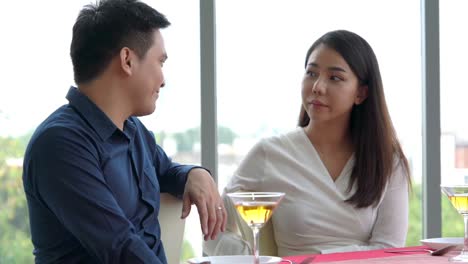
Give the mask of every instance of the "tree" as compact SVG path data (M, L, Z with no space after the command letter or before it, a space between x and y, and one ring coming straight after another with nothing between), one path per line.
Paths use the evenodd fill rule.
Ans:
M196 142L200 142L200 128L192 128L183 132L177 133L176 132L173 136L177 143L177 151L180 152L191 152L193 149L193 147Z
M421 185L417 184L413 184L413 189L410 197L409 212L409 224L406 245L408 246L421 245L420 241L422 238L422 211L421 204L422 200L421 189ZM442 237L463 237L464 233L464 225L463 218L450 203L451 202L443 194L441 198L442 210Z
M30 238L29 219L26 200L22 183L22 168L11 163L12 160L21 160L24 154L25 148L30 135L18 138L0 137L0 235L0 263L33 263L32 246Z
M173 137L177 143L177 150L180 152L188 152L193 151L193 147L195 143L200 142L201 135L200 126L196 128L191 128L183 132L175 133L174 132ZM219 126L218 129L218 144L225 144L232 145L237 136L233 131L233 130L227 127Z
M17 138L7 137L0 137L0 263L9 263L28 264L34 262L32 252L33 248L30 237L29 220L27 205L22 183L22 167L10 164L11 159L22 159L28 142L32 133L28 134ZM409 208L410 212L410 216L408 235L406 245L420 245L422 225L421 208L421 186L414 184L410 199L410 203ZM441 200L442 204L442 232L444 237L462 237L464 233L463 218L454 208L446 197L442 196ZM199 141L200 128L193 128L179 134L185 141L184 148L188 149L192 147L194 143ZM219 143L231 144L237 135L228 128L219 128ZM193 256L193 250L185 240L182 259L186 259Z
M234 141L237 137L233 130L227 127L219 126L218 129L218 143L232 145Z

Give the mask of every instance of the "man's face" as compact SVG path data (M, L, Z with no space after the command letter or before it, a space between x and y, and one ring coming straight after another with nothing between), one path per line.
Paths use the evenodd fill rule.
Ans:
M159 30L155 30L153 34L153 43L143 58L134 60L135 65L134 65L130 89L129 93L131 102L134 110L132 115L141 116L148 115L154 112L156 107L156 100L158 99L160 90L164 85L164 77L162 69L163 65L167 58L164 42Z

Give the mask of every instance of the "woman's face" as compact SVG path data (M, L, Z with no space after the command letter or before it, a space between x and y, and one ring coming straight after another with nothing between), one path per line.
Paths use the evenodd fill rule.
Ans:
M357 77L343 58L338 52L321 44L311 53L308 59L306 70L302 83L302 100L303 106L311 120L315 122L327 122L331 121L340 122L348 122L353 105L362 103L366 97L367 93L367 87L363 86L359 86L359 82Z

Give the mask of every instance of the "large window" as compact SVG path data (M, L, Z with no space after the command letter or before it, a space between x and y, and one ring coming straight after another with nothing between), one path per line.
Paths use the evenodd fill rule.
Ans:
M311 0L248 0L216 1L216 14L218 121L218 179L221 192L247 151L262 138L295 129L300 105L300 88L306 51L315 39L330 30L348 29L366 38L374 49L380 64L386 97L392 119L410 164L414 183L411 197L408 245L418 244L421 237L421 177L422 173L421 136L421 26L420 1L331 0L327 1ZM0 179L0 263L33 263L26 203L21 180L23 154L32 130L55 109L66 102L65 94L74 81L69 53L72 26L79 10L91 0L62 1L58 0L4 1L0 10L0 31L3 37L0 46L3 62L0 66ZM200 164L200 54L199 1L189 0L143 0L166 15L173 25L162 31L169 57L164 69L167 85L162 90L155 114L141 119L155 133L158 142L176 162ZM463 101L468 95L463 85L458 83L463 73L463 59L468 59L467 55L459 50L468 45L468 37L461 33L468 22L463 12L468 6L464 0L440 1L441 93L441 150L442 182L468 182L468 125L464 117ZM202 236L196 210L193 210L186 224L186 241L182 259L201 255ZM443 236L463 236L463 220L442 196Z
M3 61L1 65L0 88L0 263L33 263L32 246L30 238L27 208L21 181L22 159L29 137L38 124L59 106L67 103L65 96L70 85L74 85L71 61L69 55L72 27L80 9L86 4L95 1L85 0L66 1L50 0L39 1L30 0L26 1L10 1L3 3L0 12L0 31L4 37L0 43L0 49L4 51ZM172 25L162 31L169 57L164 67L166 86L162 89L155 114L142 118L146 126L155 133L158 142L175 161L183 163L200 164L200 102L199 21L198 2L189 0L167 1L148 0L147 3L166 15ZM181 258L186 258L201 251L201 234L197 211L193 209L186 222L186 237Z
M166 85L162 90L162 96L158 100L155 114L140 118L149 129L154 131L158 142L175 162L200 165L200 65L199 2L190 0L165 1L147 0L146 2L167 16L171 24L169 28L162 30L166 49L168 53L168 59L164 66ZM184 242L181 254L181 261L197 254L202 251L202 234L197 210L193 207L190 214L186 220Z
M421 200L420 196L421 170L421 123L414 120L421 120L421 46L420 1L376 1L368 0L346 1L315 1L305 0L299 1L239 0L237 1L217 1L217 57L218 97L223 103L218 105L218 113L220 140L222 131L230 131L234 138L231 145L226 139L219 146L219 185L221 191L248 150L261 138L292 130L296 127L301 101L301 81L304 71L305 54L310 45L319 37L330 30L345 29L356 32L368 41L376 53L381 69L385 93L391 116L399 137L410 163L414 184L414 191L411 197L410 227L407 244L412 245L418 244L421 236Z
M468 61L468 56L464 50L468 45L468 36L460 33L464 30L464 25L468 24L468 18L463 11L468 9L468 2L461 0L456 0L452 1L440 1L440 70L441 82L440 86L441 116L441 168L442 172L441 179L441 183L468 184L468 124L466 116L468 112L466 108L466 101L468 97L468 90L462 77L465 73L465 62ZM464 232L463 222L463 218L450 204L446 196L442 196L442 232L443 236L463 236Z
M26 201L23 190L21 177L22 169L22 159L26 146L33 129L55 109L66 102L65 96L69 86L73 84L73 75L69 55L69 48L71 37L71 28L79 8L88 1L9 1L2 4L0 11L0 31L4 37L0 43L0 49L4 51L3 59L5 63L1 64L0 89L0 263L33 263L32 246L30 239L28 215ZM61 10L56 12L51 10Z

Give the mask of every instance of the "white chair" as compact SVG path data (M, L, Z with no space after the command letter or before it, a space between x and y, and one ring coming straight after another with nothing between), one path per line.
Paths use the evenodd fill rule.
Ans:
M182 200L179 199L167 193L161 193L160 207L159 216L159 221L161 228L161 238L163 242L168 263L173 264L180 263L181 252L183 241L185 224L185 220L180 219L182 211Z

